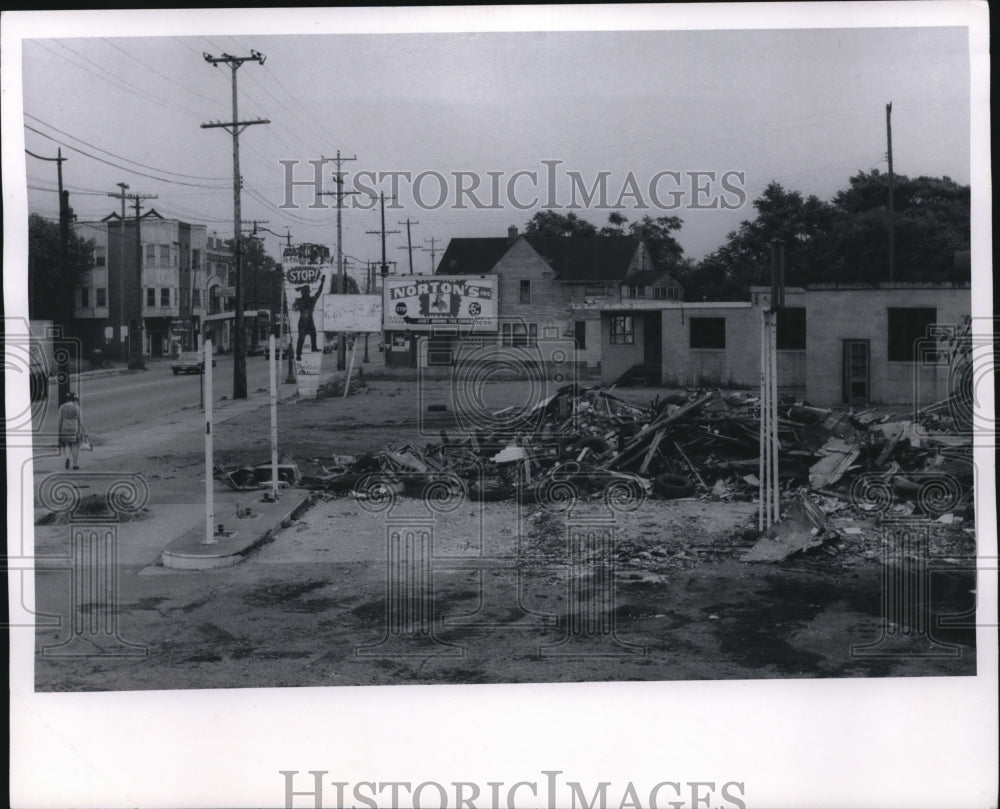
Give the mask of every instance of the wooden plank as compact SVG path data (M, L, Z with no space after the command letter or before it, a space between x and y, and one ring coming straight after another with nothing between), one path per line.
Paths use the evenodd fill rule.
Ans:
M666 432L666 427L661 427L654 435L644 459L638 471L639 475L645 475L649 465Z

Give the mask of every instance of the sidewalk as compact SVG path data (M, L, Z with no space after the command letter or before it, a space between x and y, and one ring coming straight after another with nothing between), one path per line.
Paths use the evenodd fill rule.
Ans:
M37 521L52 511L39 503L40 486L56 476L76 485L80 497L103 497L111 481L141 478L148 490L148 500L136 520L126 518L117 524L119 565L144 567L143 573L167 572L164 568L179 570L202 570L236 565L310 505L313 497L309 491L282 486L277 503L264 502L263 494L271 490L235 491L217 479L213 485L213 525L224 527L225 534L214 537L216 544L204 544L207 532L205 493L204 442L205 426L203 409L196 406L169 413L152 425L139 429L131 428L102 436L104 441L91 452L81 452L81 470L68 470L53 441L33 447L35 555L68 552L71 527L64 522L38 526ZM221 400L213 404L213 433L219 425L269 405L269 394L252 394L245 400ZM201 457L201 463L179 469L169 468L171 459ZM292 385L279 392L279 404L286 404L299 396ZM338 377L342 372L330 371L321 375L321 385ZM111 370L86 373L107 375L129 371Z

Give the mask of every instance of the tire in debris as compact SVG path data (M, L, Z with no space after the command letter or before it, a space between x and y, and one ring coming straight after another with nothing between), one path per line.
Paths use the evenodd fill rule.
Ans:
M687 497L693 494L695 490L694 484L686 476L670 473L664 473L655 477L653 481L653 488L659 495L667 499L671 499Z

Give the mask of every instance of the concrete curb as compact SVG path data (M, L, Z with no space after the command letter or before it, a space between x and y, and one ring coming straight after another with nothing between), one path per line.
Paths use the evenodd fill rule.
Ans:
M250 553L270 541L277 532L287 526L316 501L317 497L315 493L292 495L297 498L289 510L287 503L268 504L260 518L265 524L254 527L242 527L228 536L219 538L215 544L202 544L205 533L205 525L199 525L177 538L161 551L160 564L164 567L177 570L207 570L234 566L245 559ZM280 515L275 521L274 514Z

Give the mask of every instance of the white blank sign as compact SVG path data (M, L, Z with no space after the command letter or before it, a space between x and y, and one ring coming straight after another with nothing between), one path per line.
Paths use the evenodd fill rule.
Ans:
M331 332L380 332L382 328L382 299L380 295L353 295L326 294L323 303L323 330Z

